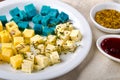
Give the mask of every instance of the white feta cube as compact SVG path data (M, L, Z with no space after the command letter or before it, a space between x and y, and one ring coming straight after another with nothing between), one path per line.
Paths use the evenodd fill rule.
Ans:
M60 58L58 52L56 51L52 52L51 51L50 58L50 59L53 65L54 64L55 64L60 62Z

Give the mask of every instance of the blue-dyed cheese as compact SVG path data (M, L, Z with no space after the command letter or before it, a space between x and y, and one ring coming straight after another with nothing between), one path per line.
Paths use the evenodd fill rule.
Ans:
M21 20L26 21L27 19L27 13L26 15L25 10L24 12L23 10L19 12L19 17L20 15Z
M25 6L24 7L24 8L26 12L29 19L33 19L31 18L34 17L37 13L37 11L34 5L33 4L29 4Z
M25 30L23 29L29 28L29 22L20 22L19 21L18 26L20 30Z
M43 16L47 15L50 11L51 10L50 6L43 5L40 11L40 14Z
M41 23L45 26L47 26L50 19L50 16L48 14L46 17L45 15L42 19Z
M38 24L40 24L42 19L42 16L41 15L37 15L32 18L33 23Z
M42 25L40 24L35 24L34 27L35 34L41 34L42 32Z
M56 9L51 9L48 15L55 18L59 15L59 11Z
M11 9L9 12L12 17L16 16L20 16L18 15L20 10L19 9L18 7Z
M7 19L5 15L1 15L3 16L0 16L0 20L4 26L7 22Z
M52 28L45 26L42 31L42 35L45 36L47 36L51 34L54 34L54 30Z
M68 21L69 19L69 17L66 13L62 12L58 15L57 19L58 19L63 23Z
M48 25L49 27L53 26L57 26L55 25L59 24L60 21L56 18L51 18L49 21Z
M17 16L15 16L10 20L13 21L16 23L20 22L21 20L21 18Z

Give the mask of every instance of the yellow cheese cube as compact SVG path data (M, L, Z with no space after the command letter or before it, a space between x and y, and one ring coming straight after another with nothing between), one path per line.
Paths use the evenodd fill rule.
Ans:
M8 31L9 32L14 29L18 29L18 25L13 21L6 23L6 28Z
M56 26L56 30L55 31L56 33L63 32L65 32L63 31L67 29L66 24L60 24Z
M12 39L8 31L4 30L0 32L0 37L1 43L3 43L10 42Z
M44 38L43 37L39 35L36 35L34 36L30 39L30 42L33 44L35 44L37 45L44 42Z
M12 37L16 37L21 36L21 31L19 29L15 28L16 29L12 29L9 33L10 33Z
M10 57L13 56L13 50L8 48L4 48L2 51L3 61L8 62L10 62Z
M50 62L49 58L45 56L41 55L36 55L38 56L35 56L36 61L38 65L42 68L44 68L48 66L49 66Z
M22 71L24 72L31 73L33 71L34 63L32 61L28 60L23 60L22 67Z
M82 36L79 30L72 30L70 36L71 40L76 41L80 41L82 38Z
M16 69L21 68L21 67L23 60L23 56L19 54L16 55L11 57L10 59L10 63L14 69Z
M51 51L50 58L50 59L53 65L54 64L55 64L60 62L60 58L58 52L56 51L52 52Z
M27 59L34 62L35 60L34 61L35 57L32 52L26 52L26 58L27 56L26 60Z
M22 34L23 34L23 36L25 39L25 43L28 43L29 44L30 42L30 38L34 36L34 30L32 29L25 29Z
M21 43L19 44L15 47L18 52L19 53L23 53L30 52L30 46L28 45L23 44L25 43Z
M0 31L4 30L3 29L3 26L1 20L0 22Z
M12 49L14 54L18 53L17 52L15 48L12 44L13 43L2 43L2 49L1 47L2 51L4 48Z
M55 44L56 40L56 36L54 35L49 35L47 38L46 44Z
M30 38L34 36L34 30L32 29L25 29L22 34L23 34L23 37L28 38Z
M52 52L57 50L57 47L51 44L48 44L46 47L45 52L47 53Z
M12 43L2 43L2 51L5 47L6 48L12 49Z
M2 60L4 59L2 54L0 52L0 61L4 61Z
M16 46L21 43L24 43L24 38L22 37L15 37L13 38L14 42L13 41L14 45L15 46Z

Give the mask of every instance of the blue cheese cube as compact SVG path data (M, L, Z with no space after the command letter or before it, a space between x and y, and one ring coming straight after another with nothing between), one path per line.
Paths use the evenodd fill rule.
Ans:
M18 16L18 15L20 11L18 7L14 7L16 8L11 9L9 12L12 17L17 16Z
M53 51L55 52L51 52L50 57L50 61L51 59L52 64L60 63L60 59L59 55L57 51Z
M34 5L33 4L29 4L25 6L24 7L24 8L29 19L33 19L31 18L35 16L36 14L37 16L37 11Z
M24 12L23 10L19 12L20 19L24 21L28 20L27 15L25 12L25 10Z
M82 36L79 30L72 30L70 34L70 36L71 40L76 41L80 41L82 38Z
M63 23L68 21L69 19L69 17L66 13L62 12L58 15L58 17L57 18Z
M20 30L25 30L23 29L29 28L29 22L20 22L19 21L18 26Z
M0 16L0 20L4 26L7 22L7 19L5 15L1 15L3 16Z
M42 16L38 14L39 15L37 15L32 18L32 22L36 24L40 24L43 17Z
M50 6L43 5L40 11L40 14L43 16L47 15L50 11L51 10Z
M34 27L35 34L42 34L42 26L44 25L39 24L35 24Z

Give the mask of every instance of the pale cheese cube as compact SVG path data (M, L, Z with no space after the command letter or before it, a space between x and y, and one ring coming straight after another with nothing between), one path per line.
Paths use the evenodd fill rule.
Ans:
M56 40L56 36L54 35L49 35L47 38L46 44L55 44Z
M36 62L42 69L48 66L49 66L50 61L48 57L41 55L37 55L36 57L35 55Z
M56 46L62 46L64 44L64 40L58 39L56 41Z
M80 41L82 38L82 36L79 30L72 30L70 34L70 36L71 40L76 41Z
M38 71L44 69L39 65L34 65L34 69Z
M67 26L66 28L66 24L60 24L56 26L56 30L55 31L56 33L63 32L64 32L65 29L66 31Z
M34 57L33 53L29 52L26 52L26 59L27 59L34 62L35 60L35 55Z
M33 70L34 66L34 62L29 60L23 60L22 67L22 71L24 72L31 73Z
M37 45L44 42L44 38L43 37L39 35L37 35L33 36L30 40L31 44L36 44Z
M57 47L51 44L48 44L46 47L45 52L47 53L52 52L57 50Z
M40 44L36 47L40 50L40 54L44 54L45 52L45 45L44 44Z
M61 32L57 34L59 38L65 41L69 39L70 37L70 31L66 30L63 32Z
M74 51L76 48L77 47L74 41L72 41L68 40L68 42L67 40L63 46L63 49L66 51Z
M60 62L60 58L58 52L56 51L52 52L51 51L50 58L50 59L53 65L54 64L55 64Z
M12 49L12 43L2 43L2 49L1 47L2 51L5 47L6 48Z

